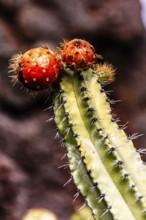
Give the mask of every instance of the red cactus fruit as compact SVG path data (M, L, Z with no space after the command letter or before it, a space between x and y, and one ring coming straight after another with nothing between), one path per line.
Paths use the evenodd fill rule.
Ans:
M85 70L94 64L96 57L95 51L93 46L86 41L81 39L73 39L73 40L66 42L64 42L62 50L61 49L62 60L66 65L68 67L72 69L74 69L80 71Z
M51 85L55 82L56 82L60 74L61 64L61 62L56 53L53 53L51 50L39 47L40 48L35 48L29 50L23 54L15 55L11 60L10 67L11 71L14 75L13 77L15 81L19 80L25 87L30 89L33 90L39 90L48 88Z

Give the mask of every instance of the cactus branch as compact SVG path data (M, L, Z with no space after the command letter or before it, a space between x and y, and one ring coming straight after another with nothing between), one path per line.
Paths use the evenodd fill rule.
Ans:
M59 91L56 96L54 108L55 116L55 121L61 133L65 140L67 149L67 153L70 164L71 175L78 189L85 198L90 208L92 209L95 219L130 219L145 219L146 196L144 190L146 186L146 169L141 160L139 154L135 149L131 140L129 140L124 131L120 129L114 120L112 120L110 105L107 101L107 95L103 92L97 73L96 75L92 69L87 69L89 70L79 73L72 71L65 71L60 81L61 98L58 98ZM98 208L99 204L103 204L103 208ZM139 175L136 174L138 170ZM99 209L101 213L99 215Z

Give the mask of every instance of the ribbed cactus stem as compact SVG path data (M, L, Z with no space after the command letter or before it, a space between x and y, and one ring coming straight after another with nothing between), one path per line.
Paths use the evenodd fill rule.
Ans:
M132 141L128 139L124 131L120 128L112 117L111 110L107 97L102 87L99 79L99 75L89 68L89 69L83 72L77 72L66 69L62 75L58 87L58 91L56 91L54 105L55 121L58 128L65 141L71 174L74 181L78 189L85 199L88 205L91 209L96 220L102 219L105 220L142 220L146 219L146 168L143 164L139 155L136 151Z
M55 100L54 104L55 116L55 121L57 125L58 123L58 128L60 132L63 137L63 141L65 141L67 150L67 156L70 163L70 168L71 174L79 192L80 192L87 202L88 206L93 208L92 209L93 214L98 220L103 213L103 210L106 210L106 205L104 201L102 201L101 193L100 192L97 187L97 185L93 183L92 179L88 174L86 167L84 163L79 150L79 146L76 141L75 138L75 133L74 135L71 129L68 130L68 123L67 112L66 114L64 108L62 105L62 98L57 97ZM112 219L112 216L109 214L103 217L103 219L108 220ZM82 185L82 182L84 182L84 185ZM98 202L98 198L100 199Z

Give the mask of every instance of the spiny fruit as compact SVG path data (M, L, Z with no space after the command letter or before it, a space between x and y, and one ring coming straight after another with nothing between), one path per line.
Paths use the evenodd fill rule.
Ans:
M48 88L51 85L56 82L60 74L61 70L61 62L57 54L48 49L40 47L38 48L34 48L29 50L23 54L21 54L13 56L10 62L10 72L12 72L13 76L12 75L13 79L14 82L18 80L27 88L33 90L39 90Z
M86 70L88 68L94 64L96 57L95 51L93 46L86 41L81 39L73 39L73 40L66 42L63 43L61 51L62 60L66 66L70 68L70 69L74 69L78 71Z

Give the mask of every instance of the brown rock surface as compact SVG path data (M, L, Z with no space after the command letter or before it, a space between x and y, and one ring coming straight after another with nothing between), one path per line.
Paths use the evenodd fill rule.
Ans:
M48 96L48 91L42 92L33 98L19 89L19 86L12 87L7 72L8 61L12 54L38 45L47 44L53 47L58 46L60 41L67 38L80 37L90 41L96 48L97 53L101 53L106 61L113 63L117 70L117 80L111 85L106 90L113 89L116 91L111 95L111 98L123 100L114 107L114 111L121 119L122 123L130 122L127 131L130 134L137 132L144 133L145 135L135 142L138 147L143 146L146 141L146 74L145 76L146 66L145 58L146 48L146 37L140 14L141 10L139 0L133 0L122 1L112 0L98 0L100 1L76 0L43 0L45 1L37 0L1 0L0 5L0 111L0 206L0 219L7 220L19 220L27 208L34 207L42 207L50 209L57 214L59 220L67 220L74 207L83 202L80 197L73 205L73 196L76 192L75 186L71 183L65 187L62 186L69 178L69 173L68 169L58 169L58 167L66 163L66 159L61 160L66 151L54 137L56 132L53 122L49 123L44 123L51 115L50 111L42 111L51 104L51 100L45 103ZM5 181L7 185L3 184Z

